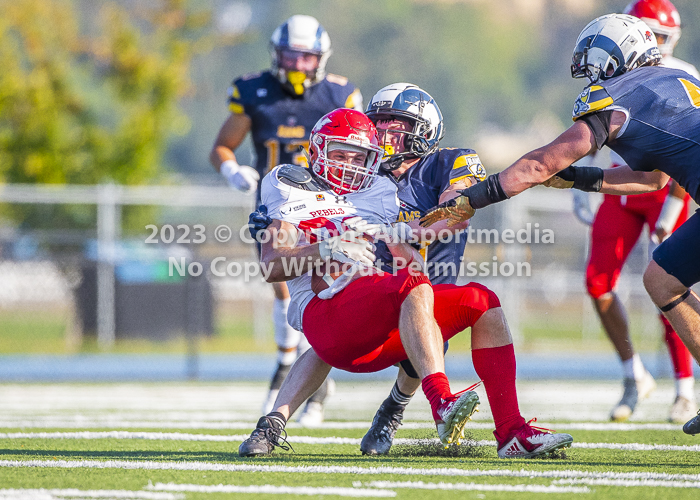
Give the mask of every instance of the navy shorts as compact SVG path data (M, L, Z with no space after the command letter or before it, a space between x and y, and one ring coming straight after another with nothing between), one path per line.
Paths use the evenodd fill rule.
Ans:
M675 277L684 285L689 288L696 283L700 282L700 208L694 214L653 252L653 260L669 274Z

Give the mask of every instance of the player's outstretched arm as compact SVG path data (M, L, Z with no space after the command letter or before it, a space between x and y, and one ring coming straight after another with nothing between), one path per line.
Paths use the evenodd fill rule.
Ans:
M488 176L486 180L462 191L461 196L442 204L421 218L421 226L428 227L442 219L448 219L448 225L452 226L472 217L477 209L508 199L531 187L541 184L576 161L597 150L594 134L586 123L577 121L551 143L526 154L502 172Z
M646 172L632 170L629 166L625 165L612 169L604 170L603 182L600 191L605 194L620 195L624 195L639 194L656 191L663 188L671 178L668 175L660 171Z

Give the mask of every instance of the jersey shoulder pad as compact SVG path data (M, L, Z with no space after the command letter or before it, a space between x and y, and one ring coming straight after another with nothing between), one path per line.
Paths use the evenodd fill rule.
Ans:
M328 189L323 182L314 176L312 174L307 168L301 166L290 164L282 164L275 170L277 178L284 184L300 189L310 191L325 191Z
M485 180L487 173L478 155L475 150L466 148L446 148L445 153L450 153L445 156L446 163L445 167L449 169L449 175L450 185L457 183L469 177L472 177L479 181Z
M326 75L326 80L330 82L341 86L346 86L349 82L348 78L338 75L330 73Z
M257 99L266 97L270 91L270 82L271 74L268 72L257 72L248 74L236 79L228 89L228 101L229 109L232 113L239 114L245 114L247 106L254 106Z
M244 75L239 78L238 80L243 81L247 81L256 79L262 76L263 72L259 71L257 72L252 72Z
M593 85L588 87L579 95L574 104L573 113L573 121L585 115L599 111L613 104L614 100L603 86L599 85Z

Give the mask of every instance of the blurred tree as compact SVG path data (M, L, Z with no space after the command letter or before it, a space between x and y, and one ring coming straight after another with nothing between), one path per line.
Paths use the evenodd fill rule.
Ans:
M186 134L191 124L179 106L179 100L190 91L189 67L194 54L209 51L218 40L213 39L210 12L191 8L187 0L160 0L146 3L134 2L126 8L125 2L104 1L99 3L64 0L0 0L0 112L0 182L92 184L102 182L141 184L155 181L163 171L162 158L169 136ZM22 220L32 219L33 210L15 208L14 213ZM69 215L67 221L79 222Z

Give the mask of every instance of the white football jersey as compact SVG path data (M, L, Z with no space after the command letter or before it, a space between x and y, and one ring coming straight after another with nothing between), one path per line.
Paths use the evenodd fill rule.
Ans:
M665 56L659 65L670 68L684 71L694 77L700 79L700 74L693 64L691 64L679 59L672 56Z
M399 202L396 185L387 178L380 176L376 177L370 188L356 193L338 195L331 190L319 191L311 191L292 186L282 181L278 176L280 165L268 173L264 178L261 185L261 200L268 210L268 215L272 218L293 224L297 228L299 239L298 245L305 246L342 233L341 222L347 218L359 216L371 223L392 223L396 221L399 213ZM291 303L288 312L288 323L294 328L301 331L303 310L314 295L311 289L311 272L288 281Z

